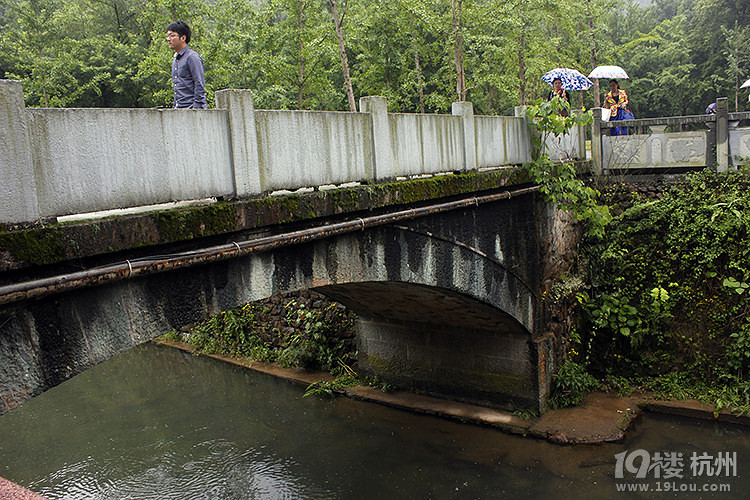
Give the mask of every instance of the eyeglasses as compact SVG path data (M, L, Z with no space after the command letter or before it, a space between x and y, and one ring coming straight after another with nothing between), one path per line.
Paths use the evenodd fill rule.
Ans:
M166 35L166 39L167 41L172 38L177 37L179 37L179 34L175 33L170 33Z

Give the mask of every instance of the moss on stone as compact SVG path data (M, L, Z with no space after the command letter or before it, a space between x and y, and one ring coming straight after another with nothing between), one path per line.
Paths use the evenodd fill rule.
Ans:
M368 353L366 355L366 365L375 373L382 373L393 369L395 365L394 360L387 358Z
M237 208L234 204L218 203L211 205L195 208L156 212L151 215L152 219L159 232L161 239L165 241L176 241L231 232L237 229Z
M294 193L282 196L264 196L259 198L145 213L127 218L116 216L94 221L59 223L42 226L21 227L0 225L0 255L4 255L2 264L5 269L48 264L89 256L97 253L114 252L220 234L367 210L391 207L474 193L528 182L524 169L510 168L482 172L478 171L380 183L364 183L358 186L302 194Z
M334 213L352 212L352 211L358 210L362 192L366 193L368 189L356 188L345 188L330 192L329 196Z
M68 245L62 240L61 233L55 228L45 228L41 229L4 233L0 237L0 251L8 252L16 261L27 264L40 265L58 262L66 257Z
M282 196L267 196L245 201L248 210L258 214L257 223L260 226L264 224L264 220L272 219L274 224L291 222L306 218L301 213L302 197L296 193Z

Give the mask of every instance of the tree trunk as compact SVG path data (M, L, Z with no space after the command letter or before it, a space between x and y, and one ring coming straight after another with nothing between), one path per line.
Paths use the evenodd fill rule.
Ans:
M521 37L519 41L518 59L519 69L519 101L521 106L526 106L526 72L525 59L526 39L525 35L526 31L525 23L525 19L522 19Z
M299 68L298 75L298 110L303 110L303 93L305 73L305 63L303 49L304 51L304 44L302 35L303 29L303 20L304 2L303 0L299 0L298 25L299 56L298 64Z
M462 0L451 0L453 28L453 45L457 79L456 83L457 99L458 102L464 102L466 99L466 93L465 78L463 58L463 38L462 15Z
M338 40L339 50L342 66L343 75L345 84L350 111L356 112L356 103L354 97L345 45L342 24L340 17L338 13L337 0L329 0L331 6L333 19Z
M597 48L594 27L593 18L591 14L591 0L586 0L587 12L587 20L590 39L590 54L591 70L595 69L597 65ZM594 99L594 107L601 107L599 79L598 79L593 79Z
M44 107L49 108L49 100L47 92L47 86L46 77L42 68L43 56L41 47L38 51L38 58L40 62L40 72L42 83L42 91L43 97Z
M735 75L735 112L739 112L739 88L740 84L739 80L739 76L736 72Z
M419 57L418 45L415 43L415 67L417 75L417 81L419 100L419 105L420 113L425 113L424 83L423 75Z

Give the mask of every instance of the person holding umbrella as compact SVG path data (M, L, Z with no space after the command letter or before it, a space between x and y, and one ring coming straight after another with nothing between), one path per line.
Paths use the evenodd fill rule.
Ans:
M549 92L548 99L550 102L554 97L558 97L561 101L565 101L570 107L570 98L567 90L563 89L562 84L561 78L555 78L552 83L553 89ZM559 111L560 116L567 117L568 115L568 110L564 108Z
M625 70L622 67L614 65L601 65L603 66L598 66L587 76L596 80L596 84L594 98L594 103L595 107L600 107L599 84L599 79L628 79L629 77Z
M591 87L592 82L577 70L569 68L556 68L549 71L542 76L542 80L553 86L553 90L547 95L550 101L556 96L568 103L568 109L571 102L567 90L586 90ZM568 116L567 109L559 113L563 116Z
M631 120L635 118L629 107L629 103L627 93L621 89L617 80L613 79L609 83L610 90L605 96L604 108L610 109L610 121L623 120ZM613 127L611 130L611 136L623 135L627 135L627 127Z

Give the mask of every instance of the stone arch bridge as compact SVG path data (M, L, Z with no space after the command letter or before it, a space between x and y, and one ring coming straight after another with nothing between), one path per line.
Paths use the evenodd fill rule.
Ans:
M357 335L360 369L403 387L434 395L498 408L541 408L548 393L556 345L543 322L540 295L549 259L550 209L541 203L534 187L520 185L468 194L337 215L329 200L341 193L315 193L312 198L327 200L329 214L312 220L281 223L271 215L280 204L255 209L256 221L233 205L235 220L244 220L245 231L222 230L209 237L198 237L147 248L121 242L129 251L104 252L105 240L97 242L101 251L81 249L92 235L108 232L125 239L148 234L147 225L167 213L58 228L67 238L68 250L59 249L53 263L31 266L12 261L11 239L0 239L0 255L5 255L5 269L0 278L0 409L7 410L121 351L224 310L277 293L311 288L341 302L359 315ZM198 220L205 225L209 208L202 208ZM71 258L76 252L89 253L88 257Z

